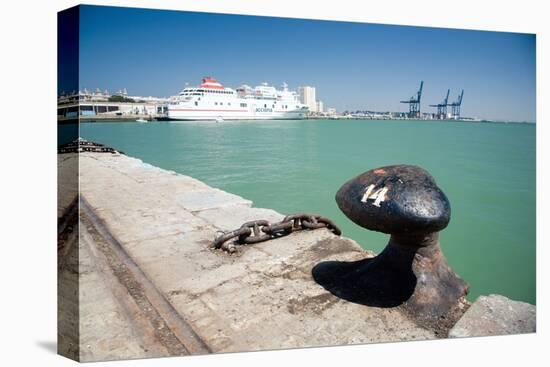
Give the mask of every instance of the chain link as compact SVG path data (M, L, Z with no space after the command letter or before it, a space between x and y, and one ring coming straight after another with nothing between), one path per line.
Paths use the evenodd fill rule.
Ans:
M237 229L229 232L224 232L213 241L212 247L216 249L222 249L230 253L237 251L236 245L251 244L262 242L291 234L292 232L304 230L312 230L322 228L327 228L336 235L341 235L341 231L335 223L327 218L317 215L302 213L295 214L286 216L282 221L274 223L270 223L266 220L259 220L247 222Z
M79 138L71 142L58 147L58 154L73 153L88 152L113 153L118 153L123 154L123 152L107 147L102 144L97 143L88 141L81 138Z

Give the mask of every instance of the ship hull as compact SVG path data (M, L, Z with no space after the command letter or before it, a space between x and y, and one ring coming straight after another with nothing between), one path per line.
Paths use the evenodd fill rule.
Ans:
M217 121L222 120L226 121L235 120L284 120L305 119L307 116L307 111L284 111L280 112L276 111L270 112L260 112L256 113L245 110L243 111L230 111L218 110L214 111L198 110L183 110L175 108L168 110L167 116L167 120L193 121Z

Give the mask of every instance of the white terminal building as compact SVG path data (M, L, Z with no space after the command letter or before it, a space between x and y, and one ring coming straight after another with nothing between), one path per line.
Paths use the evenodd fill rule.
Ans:
M74 91L70 93L62 93L58 98L58 118L63 119L67 119L81 117L102 117L117 116L121 117L128 116L148 116L155 117L164 115L166 111L166 107L170 100L169 98L146 96L129 96L125 88L112 95L108 90L101 91L99 88L94 91L90 91L84 88L84 90Z

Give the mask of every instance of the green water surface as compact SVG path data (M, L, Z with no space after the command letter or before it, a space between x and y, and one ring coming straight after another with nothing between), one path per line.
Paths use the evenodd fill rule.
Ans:
M450 225L441 233L442 248L454 270L470 283L470 300L481 294L499 293L514 299L535 303L535 124L410 121L343 120L302 120L298 121L150 123L86 123L81 125L80 136L121 150L148 163L194 177L208 184L253 200L254 206L274 209L284 214L299 212L319 213L332 219L342 228L344 235L357 241L365 248L378 252L387 244L388 236L363 229L346 218L335 205L334 194L345 181L369 169L392 164L412 164L421 166L432 174L451 202L452 212Z

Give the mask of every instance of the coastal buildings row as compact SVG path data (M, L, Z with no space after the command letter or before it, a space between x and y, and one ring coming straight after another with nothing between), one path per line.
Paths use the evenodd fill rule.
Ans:
M177 95L169 97L137 96L129 95L125 88L111 94L108 90L97 89L93 91L86 89L69 93L61 93L58 98L58 120L69 120L79 118L83 120L103 120L114 119L121 120L150 119L215 120L257 119L295 119L337 115L334 108L325 109L322 101L317 101L315 87L307 86L299 87L298 92L290 91L285 83L280 90L265 83L255 87L243 85L235 89L227 88L211 77L205 77L197 87L186 87Z
M324 103L316 98L316 87L307 85L298 87L296 92L288 90L286 83L280 90L265 83L253 88L246 85L233 89L225 87L212 78L206 76L198 87L187 87L177 95L168 97L161 97L129 95L125 88L111 94L108 90L97 89L93 91L86 89L69 93L62 92L58 98L58 121L75 119L88 120L182 119L195 120L281 119L320 118L318 117L350 119L412 119L435 120L455 119L470 120L459 115L464 91L462 91L455 102L448 103L449 89L442 103L429 106L437 108L437 112L427 113L419 111L423 87L422 81L418 92L408 100L400 102L409 104L409 112L381 112L365 110L337 112L335 108L325 108ZM451 111L446 111L449 105Z
M455 120L459 120L450 113L447 113L447 119L436 113L421 113L416 115L416 117L411 117L408 112L392 112L362 111L358 110L356 111L345 111L340 114L334 115L335 118L346 119L360 119L383 120ZM460 121L481 121L476 118L460 116Z

